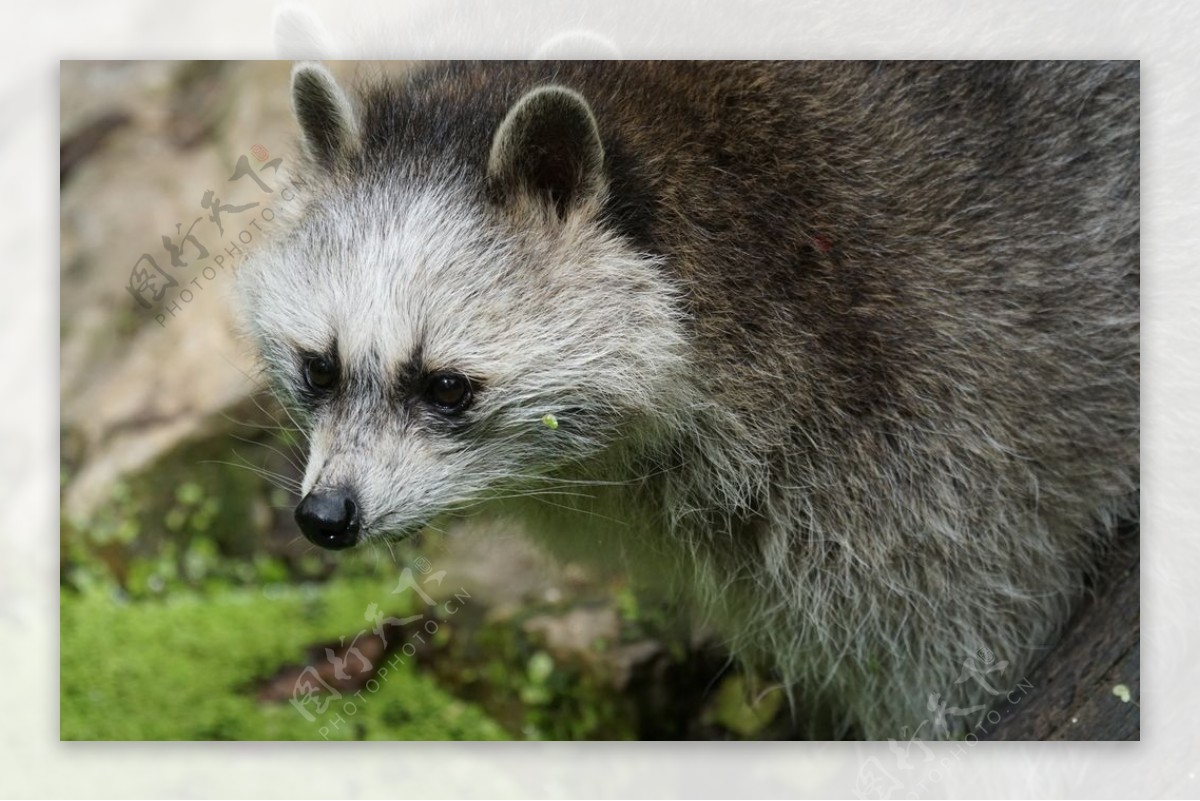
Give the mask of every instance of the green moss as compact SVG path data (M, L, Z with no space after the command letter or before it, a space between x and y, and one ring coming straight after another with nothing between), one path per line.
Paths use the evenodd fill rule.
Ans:
M285 664L302 664L306 649L314 643L349 638L364 627L363 612L370 603L397 600L377 580L336 580L320 587L282 587L266 593L231 588L208 598L192 593L175 593L166 601L121 602L108 593L63 592L61 611L61 736L62 740L334 739L472 740L505 738L503 730L475 706L456 699L398 659L361 695L345 694L311 722L288 702L258 702L256 687Z

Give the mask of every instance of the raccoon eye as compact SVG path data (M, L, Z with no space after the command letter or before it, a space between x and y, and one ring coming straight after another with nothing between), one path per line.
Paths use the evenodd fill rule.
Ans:
M338 368L336 362L327 355L309 356L305 361L304 366L305 381L311 390L322 391L330 389L338 382Z
M426 388L425 395L426 399L444 413L456 414L462 412L470 405L472 398L470 383L466 377L456 373L446 373L432 374Z

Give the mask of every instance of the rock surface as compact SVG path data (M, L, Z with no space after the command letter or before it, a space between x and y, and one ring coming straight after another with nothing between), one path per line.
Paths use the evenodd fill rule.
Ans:
M200 203L207 189L223 190L240 156L258 142L282 152L290 134L286 64L262 62L204 68L167 62L99 63L64 62L62 73L62 126L64 143L73 143L98 120L123 119L85 153L77 149L61 188L61 421L68 474L63 493L66 512L84 518L102 504L117 479L148 467L177 445L229 428L224 415L244 403L257 388L252 355L236 335L230 293L233 278L225 268L206 281L204 269L226 245ZM144 252L179 284L149 309L142 308L128 289L130 275ZM196 260L187 246L180 253L186 267L174 267L161 241L165 234L178 242L177 222L186 230L199 217L193 233L210 252L209 260ZM189 302L182 293L193 279ZM225 194L231 197L244 191L240 186ZM174 315L164 311L174 302L178 308Z

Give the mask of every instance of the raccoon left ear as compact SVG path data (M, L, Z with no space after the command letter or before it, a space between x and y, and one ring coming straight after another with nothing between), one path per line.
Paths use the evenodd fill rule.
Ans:
M340 157L354 148L358 138L356 119L349 100L332 75L323 65L315 62L304 62L296 65L292 73L292 96L295 113L300 126L306 151L315 161L326 169L332 169Z
M512 202L523 195L551 203L561 220L576 205L601 191L604 185L604 151L595 117L583 96L572 90L559 86L548 86L530 90L514 104L495 133L488 163L488 183L503 202Z

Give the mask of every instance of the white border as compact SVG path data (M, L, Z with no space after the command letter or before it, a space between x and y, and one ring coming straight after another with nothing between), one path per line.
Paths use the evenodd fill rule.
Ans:
M232 58L318 55L334 58L461 56L521 57L550 42L561 55L574 45L550 39L565 31L585 31L577 44L587 56L611 46L624 57L1122 57L1143 61L1144 483L1142 742L1137 744L996 744L971 750L928 793L949 797L1196 796L1197 782L1197 596L1200 572L1197 450L1198 271L1191 266L1197 248L1197 53L1200 7L1180 1L1136 4L1079 0L974 4L953 0L918 5L887 0L847 3L777 0L749 3L647 2L470 3L459 0L379 3L370 10L340 0L307 4L323 27L315 37L274 26L271 6L221 0L169 5L158 0L114 0L96 4L41 2L8 9L0 38L7 64L0 76L1 265L7 279L0 300L3 390L0 394L0 641L9 646L0 666L0 793L5 795L131 797L215 796L312 797L326 796L725 797L855 796L855 778L866 757L887 753L866 744L166 744L60 744L57 739L57 475L56 376L58 63L59 58Z

